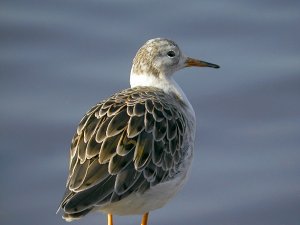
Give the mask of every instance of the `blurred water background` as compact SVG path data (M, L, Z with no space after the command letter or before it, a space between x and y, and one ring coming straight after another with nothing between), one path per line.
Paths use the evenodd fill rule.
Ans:
M296 225L300 223L300 31L300 1L254 0L150 1L44 0L1 0L0 5L0 144L0 178L1 183L0 202L0 223L4 225L67 224L55 213L63 194L67 172L70 140L81 117L92 105L116 92L129 86L129 73L135 52L146 40L156 37L166 37L175 40L186 54L221 65L221 69L185 69L174 75L195 108L197 119L197 132L195 156L189 181L179 195L163 208L151 213L149 224L239 225ZM92 214L73 224L106 224L106 215ZM140 217L116 217L116 224L139 224Z

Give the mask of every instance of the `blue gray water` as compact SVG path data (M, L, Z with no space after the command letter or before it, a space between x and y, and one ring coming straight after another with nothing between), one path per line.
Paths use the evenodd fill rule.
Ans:
M0 4L0 144L0 174L1 182L0 205L0 223L4 225L67 224L55 213L63 194L67 170L69 144L78 122L86 111L98 101L128 86L129 73L132 59L137 49L148 39L155 37L165 37L175 40L186 54L221 65L220 70L191 68L178 72L175 77L195 108L197 119L197 136L194 162L188 183L178 196L162 209L152 212L149 223L153 225L163 224L232 225L298 225L300 220L300 39L300 1L235 0L199 1L142 1L50 0L29 0L23 1L3 0ZM106 224L106 216L94 213L73 224ZM116 224L139 224L140 217L116 217Z

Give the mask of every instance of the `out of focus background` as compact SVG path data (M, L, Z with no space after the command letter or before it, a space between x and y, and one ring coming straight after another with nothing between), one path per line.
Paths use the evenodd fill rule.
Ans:
M300 1L281 1L253 0L149 1L43 0L29 0L23 1L1 0L0 7L0 180L0 223L4 225L66 224L56 212L63 194L67 174L70 140L80 119L91 106L116 92L129 86L129 74L132 60L137 50L146 40L156 37L166 37L176 41L187 55L221 65L220 70L192 68L180 71L174 76L195 108L197 119L197 135L194 161L189 181L182 191L165 207L151 213L149 224L198 225L297 225L300 219ZM106 215L92 214L72 224L106 224ZM140 216L116 217L116 224L128 225L140 223Z

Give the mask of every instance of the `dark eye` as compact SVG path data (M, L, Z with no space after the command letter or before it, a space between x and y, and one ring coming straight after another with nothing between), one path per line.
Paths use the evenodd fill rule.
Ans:
M167 55L172 58L173 57L175 56L175 52L173 51L169 51L168 50Z

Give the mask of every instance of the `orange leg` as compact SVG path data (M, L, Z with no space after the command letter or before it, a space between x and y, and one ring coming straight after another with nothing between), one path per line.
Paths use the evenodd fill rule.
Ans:
M107 217L108 225L113 225L113 215L112 214L108 214Z
M149 212L148 214L148 212L144 214L142 218L141 225L147 225L148 219Z

